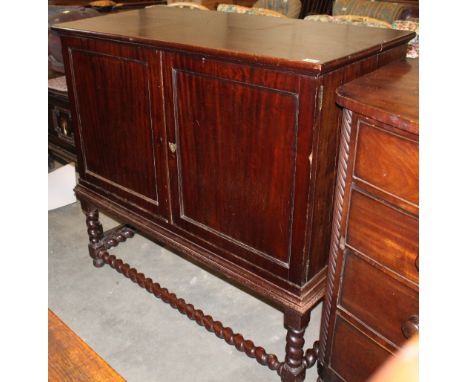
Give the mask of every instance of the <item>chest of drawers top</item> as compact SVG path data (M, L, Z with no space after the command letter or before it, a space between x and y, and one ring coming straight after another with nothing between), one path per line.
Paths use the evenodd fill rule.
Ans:
M419 136L419 60L396 61L379 70L357 79L351 83L344 85L337 90L337 101L341 106L358 113L365 115L378 121Z
M413 32L384 29L374 29L371 34L367 28L271 17L243 15L231 13L170 8L164 6L112 14L106 16L58 24L52 28L58 30L63 34L78 34L154 46L158 48L170 48L227 57L275 67L293 69L302 69L312 74L322 74L349 63L405 43L413 37Z

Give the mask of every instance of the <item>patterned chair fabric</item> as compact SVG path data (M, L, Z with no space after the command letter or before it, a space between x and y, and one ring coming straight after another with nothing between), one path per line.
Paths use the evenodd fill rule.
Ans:
M338 16L322 15L309 15L304 18L304 20L335 23L338 24L344 24L362 26L373 27L377 28L388 29L392 28L391 24L385 21L380 20L368 17L361 16L347 15Z
M408 45L407 57L412 58L419 58L419 19L415 18L404 20L397 20L392 23L392 28L399 30L407 30L412 31L416 33L416 37L411 40Z
M251 8L243 6L231 4L218 4L217 11L237 13L272 16L281 17L298 18L301 10L301 0L257 0Z
M261 8L251 8L243 6L231 4L226 4L222 3L217 6L217 11L221 12L234 13L246 14L253 15L269 16L276 17L287 17L283 14L272 10Z
M390 24L384 21L367 17L347 15L340 16L318 15L309 15L304 18L305 21L327 22L334 23L361 26L383 28L390 28L400 30L408 30L416 33L416 37L411 40L408 44L407 55L408 58L419 58L419 19L415 18L404 20L397 20Z
M260 8L272 10L280 13L290 18L298 18L300 13L302 4L300 0L258 0L254 3L253 8Z
M385 21L363 16L347 15L334 16L324 15L309 15L304 18L304 20L326 22L328 22L340 24L344 24L362 26L373 27L377 28L388 29L392 28L391 24Z
M333 16L346 15L350 15L365 16L386 21L391 24L395 20L405 19L406 17L415 6L405 5L407 4L368 0L335 0L333 7Z

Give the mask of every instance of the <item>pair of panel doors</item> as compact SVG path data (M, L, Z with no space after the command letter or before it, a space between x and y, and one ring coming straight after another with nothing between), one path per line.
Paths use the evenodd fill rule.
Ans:
M190 53L163 52L153 48L87 38L66 38L62 41L67 52L69 83L73 89L76 137L79 150L79 168L82 181L115 201L163 225L217 248L220 255L235 258L261 268L283 279L290 279L291 262L303 258L307 203L311 165L310 157L315 106L311 100L317 85L312 78Z

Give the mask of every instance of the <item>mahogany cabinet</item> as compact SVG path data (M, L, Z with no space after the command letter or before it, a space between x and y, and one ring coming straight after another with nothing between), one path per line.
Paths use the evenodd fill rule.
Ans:
M284 380L302 380L316 353L305 361L302 338L312 307L323 297L330 237L332 205L340 112L334 101L334 92L337 86L404 56L412 33L392 30L371 30L346 26L234 14L157 7L143 10L66 23L54 27L61 35L78 155L79 182L76 193L86 212L91 254L97 267L108 263L127 275L127 269L106 251L131 235L128 230L104 234L98 219L99 208L131 228L165 244L181 255L187 257L272 302L284 311L289 340L285 362L280 363L255 348L204 322L206 327L280 374ZM140 273L139 284L151 291L153 284ZM191 314L183 300L178 310Z
M418 247L419 186L418 60L396 62L341 87L337 90L337 102L344 107L331 244L325 305L323 310L320 342L319 369L323 381L363 382L412 335L419 331L419 260Z

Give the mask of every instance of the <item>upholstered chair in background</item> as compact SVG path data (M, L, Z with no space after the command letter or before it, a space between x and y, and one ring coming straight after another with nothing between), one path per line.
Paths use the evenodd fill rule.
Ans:
M301 10L301 0L257 0L251 8L243 6L231 4L219 4L216 10L223 12L227 12L249 14L270 16L281 17L298 18Z

